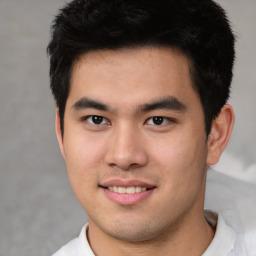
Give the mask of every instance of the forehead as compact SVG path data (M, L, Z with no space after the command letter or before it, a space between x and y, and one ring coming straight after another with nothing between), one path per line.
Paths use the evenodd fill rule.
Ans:
M131 105L149 101L153 98L159 98L169 96L179 98L185 98L194 94L190 72L190 66L189 59L183 54L179 50L167 47L141 47L139 48L128 48L116 50L102 50L94 51L81 55L79 59L75 62L72 71L71 82L71 86L69 98L73 100L78 100L82 97L89 97L106 102L110 102L114 103L114 99L124 102Z

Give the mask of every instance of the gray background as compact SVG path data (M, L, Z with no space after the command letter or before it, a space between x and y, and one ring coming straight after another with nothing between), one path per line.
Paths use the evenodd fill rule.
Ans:
M50 35L49 30L51 21L58 8L62 6L65 1L61 0L0 0L0 146L0 256L24 255L50 255L62 245L79 233L81 226L86 222L86 216L81 207L76 200L69 185L64 164L58 149L54 128L55 106L49 88L48 67L48 60L46 56L46 48ZM255 148L256 140L256 76L255 63L256 55L255 51L256 41L256 0L223 0L219 1L227 11L238 39L237 48L237 59L235 68L231 102L235 108L236 116L236 124L231 141L217 168L218 170L247 181L256 183L256 152Z

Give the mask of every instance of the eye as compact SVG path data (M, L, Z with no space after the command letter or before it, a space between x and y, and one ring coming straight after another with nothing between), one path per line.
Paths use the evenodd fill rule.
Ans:
M92 125L100 125L107 124L110 122L107 119L101 116L94 115L88 116L82 119Z
M145 122L150 125L154 125L158 126L165 125L171 122L172 122L172 120L161 116L155 116L150 118Z

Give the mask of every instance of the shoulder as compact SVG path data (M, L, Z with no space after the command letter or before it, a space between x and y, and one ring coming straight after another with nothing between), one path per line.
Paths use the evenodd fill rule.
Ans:
M92 251L89 244L86 236L86 232L88 225L88 224L84 226L81 231L79 237L76 238L72 240L58 250L53 256L95 256Z
M69 242L65 245L60 248L57 252L52 255L54 256L67 256L76 255L77 251L79 251L79 239L78 237L74 239Z
M235 179L214 171L215 170L210 170L207 179L206 192L205 207L219 213L225 223L235 231L236 235L234 250L234 255L249 256L255 256L256 246L256 195L256 185Z

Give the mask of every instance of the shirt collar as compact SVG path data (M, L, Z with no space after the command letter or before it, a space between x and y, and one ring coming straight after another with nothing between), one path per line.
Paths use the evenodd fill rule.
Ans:
M205 217L209 224L213 226L213 228L215 223L216 227L216 230L214 238L207 249L202 256L213 256L220 255L227 256L234 248L234 246L236 238L236 233L231 227L227 225L221 215L222 214L215 214L209 211L205 211ZM215 220L214 218L215 215Z

